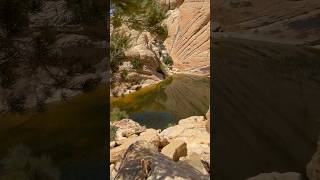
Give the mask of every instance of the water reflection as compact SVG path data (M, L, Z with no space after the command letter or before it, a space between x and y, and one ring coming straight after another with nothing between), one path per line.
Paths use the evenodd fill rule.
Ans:
M210 89L209 78L189 75L176 75L158 84L145 88L124 97L114 98L111 99L111 108L118 107L128 112L131 117L138 122L147 126L147 127L160 128L164 128L171 124L175 123L179 120L190 116L203 115L208 111L210 99Z

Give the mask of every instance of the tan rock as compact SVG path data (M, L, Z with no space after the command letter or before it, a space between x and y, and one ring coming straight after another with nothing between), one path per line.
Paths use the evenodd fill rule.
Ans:
M195 116L189 118L183 119L179 121L178 125L170 127L164 130L160 133L161 138L166 139L170 142L174 141L175 140L180 140L186 142L187 146L187 152L188 156L192 154L193 153L202 154L207 153L205 154L210 154L210 135L206 130L204 117L202 116Z
M176 8L180 6L183 2L183 0L158 0L158 1L160 4L161 5L166 9L171 10Z
M174 67L182 70L186 70L206 66L210 64L210 0L185 0L179 7L175 9L168 12L168 18L164 22L168 28L168 37L165 41L165 45L170 55L173 59L174 63Z
M161 153L169 157L175 161L178 161L180 157L186 156L187 154L187 147L185 142L183 141L176 140L171 142L161 150Z
M113 164L111 164L110 167L110 179L114 179L117 173L115 169L115 165Z
M127 149L130 145L137 141L145 141L153 145L158 149L160 142L160 138L158 132L158 130L152 129L147 129L146 131L140 134L140 136L136 137L130 137L125 140L126 141L121 142L121 145L114 148L110 150L110 163L114 163L120 160L123 154Z
M146 128L138 123L130 119L122 119L122 120L114 122L113 121L113 125L117 127L118 128L116 134L116 140L126 139L124 138L129 137L132 135L137 134L138 134L146 130Z
M160 141L159 148L162 148L169 144L169 143L168 139L167 139L162 136L160 136Z
M110 148L112 148L116 146L116 142L115 141L111 141L110 144Z
M145 141L138 141L131 145L125 153L125 157L121 163L122 164L118 172L116 180L141 179L156 180L154 179L173 180L184 180L189 179L206 180L211 178L209 176L205 176L191 166L186 163L182 162L175 162L166 156L158 152L158 151L154 146L150 144Z
M186 159L184 161L199 171L205 175L208 175L208 173L204 166L203 165L201 161L202 160L201 155L194 153L192 154Z

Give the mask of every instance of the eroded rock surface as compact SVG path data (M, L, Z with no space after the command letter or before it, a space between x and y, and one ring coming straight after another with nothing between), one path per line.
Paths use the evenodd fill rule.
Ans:
M165 45L168 52L173 59L174 63L174 67L182 71L184 70L188 70L206 66L210 64L210 0L187 0L181 1L177 0L172 3L172 0L168 1L160 0L169 10L167 14L168 18L164 22L168 28L168 37L165 41Z
M126 152L123 160L116 176L115 175L115 180L136 179L149 179L147 180L160 179L174 180L181 179L193 179L202 180L209 179L209 177L203 175L198 171L187 164L182 162L178 163L173 161L164 155L158 152L157 148L151 144L144 141L138 141L131 145Z
M157 166L153 168L153 172L148 174L148 179L157 179L160 177L170 179L194 179L193 176L200 173L200 177L209 178L210 160L210 136L206 129L206 118L203 116L194 116L192 117L180 120L178 124L164 130L148 129L129 119L124 119L120 121L111 123L113 125L118 127L116 134L119 136L115 141L110 143L110 169L113 171L110 177L114 177L115 171L118 175L118 178L127 178L132 176L135 171L140 176L145 177L141 172L141 167L135 163L142 163L139 161L150 161L157 164ZM131 152L130 148L134 144L143 141L142 146L148 150L139 152L142 154L137 155L137 152ZM181 171L180 168L189 168L193 169L192 172L182 175L185 171ZM132 168L126 169L123 164L128 164L134 163L136 168ZM128 152L133 153L133 155L130 160L127 160ZM154 156L146 159L141 159L142 156L149 157L150 153ZM132 127L132 130L127 131L127 127ZM157 161L162 161L159 165ZM141 143L138 147L141 148Z

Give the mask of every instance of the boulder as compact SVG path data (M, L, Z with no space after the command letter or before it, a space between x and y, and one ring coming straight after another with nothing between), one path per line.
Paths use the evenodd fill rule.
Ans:
M116 142L115 141L111 141L110 144L110 148L112 148L116 146Z
M114 180L140 179L146 179L150 180L155 179L178 180L191 179L206 180L211 178L208 176L202 175L199 171L195 169L191 166L186 163L181 162L177 163L172 160L166 156L158 152L157 148L156 148L151 144L145 141L137 141L129 147L125 154L118 172Z
M266 173L260 174L257 176L247 179L248 180L301 180L302 178L300 174L295 172L291 172L283 173L271 172L273 173Z
M167 156L175 161L178 161L180 157L187 156L187 146L185 142L184 141L176 140L171 142L161 150L161 153Z
M134 137L130 137L123 141L120 146L115 147L110 150L110 163L114 163L120 160L122 155L126 151L129 146L137 141L141 141L142 140L147 142L151 144L158 149L160 142L160 138L157 130L151 129L147 129L146 131L140 134L140 136Z
M180 140L186 142L187 146L187 154L190 155L193 153L202 154L210 154L210 134L206 131L205 118L202 116L193 116L179 121L178 125L170 127L164 130L160 133L161 138L166 139L170 142L174 141L175 140Z
M139 134L144 131L146 130L146 128L138 123L130 119L122 119L122 120L114 122L113 121L113 125L117 127L118 128L116 134L116 140L124 139L122 138L124 137L129 137L135 134Z
M192 154L187 158L184 161L199 171L203 174L205 175L209 175L209 174L204 166L203 162L202 164L202 159L201 155L194 153Z

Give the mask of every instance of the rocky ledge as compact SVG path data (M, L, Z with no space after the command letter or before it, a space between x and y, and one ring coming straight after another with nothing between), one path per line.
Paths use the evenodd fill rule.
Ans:
M177 125L168 128L163 130L158 130L150 128L148 129L129 119L124 119L110 124L117 128L114 141L110 142L110 179L119 179L136 178L142 176L146 179L155 179L155 177L160 177L168 179L209 179L210 170L210 135L208 130L210 125L209 113L205 116L193 116L179 121Z

